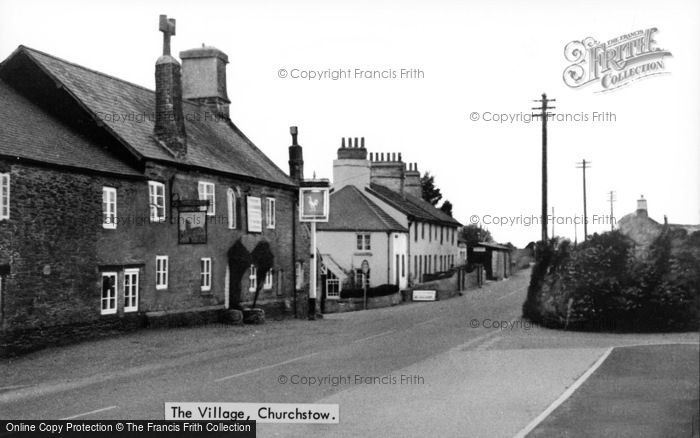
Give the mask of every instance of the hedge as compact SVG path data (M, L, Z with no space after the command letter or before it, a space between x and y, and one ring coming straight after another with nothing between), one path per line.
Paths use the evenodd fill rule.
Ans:
M647 331L696 330L700 324L700 231L689 235L683 230L666 227L648 249L639 253L635 251L633 242L618 231L593 235L588 241L574 247L569 240L552 240L546 243L538 243L536 261L531 277L527 299L523 306L523 315L534 322L551 327L587 330L620 331Z
M399 288L397 285L389 284L385 284L378 286L367 289L367 298L385 296L394 294L399 292ZM353 289L345 289L341 290L340 295L341 298L364 298L364 289L351 288Z

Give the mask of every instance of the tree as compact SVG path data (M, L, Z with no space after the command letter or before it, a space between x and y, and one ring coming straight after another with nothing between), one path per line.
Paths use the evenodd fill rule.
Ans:
M470 224L463 227L460 232L460 239L466 242L468 247L472 247L481 242L494 242L490 232L482 228L476 224Z
M427 171L421 178L422 198L429 203L434 206L442 199L442 195L440 189L435 186L434 177Z
M453 207L452 203L448 200L445 200L440 207L440 210L450 216L452 216L452 211Z

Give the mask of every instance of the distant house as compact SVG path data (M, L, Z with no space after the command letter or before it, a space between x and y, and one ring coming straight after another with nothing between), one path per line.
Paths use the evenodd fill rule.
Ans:
M664 224L660 223L649 217L647 206L647 200L642 195L637 202L637 208L635 212L627 214L618 220L617 226L621 233L627 236L634 242L637 254L644 252L662 232L665 225L672 229L682 229L690 234L696 231L700 231L700 225L692 225L668 223L666 216L664 216Z
M295 135L290 152L290 177L283 172L235 126L229 117L225 75L227 55L209 46L181 52L182 65L166 51L155 61L155 92L21 45L0 66L0 348L28 347L34 343L50 343L72 337L142 325L147 317L182 312L210 317L220 310L248 305L256 291L260 290L259 304L273 312L292 313L305 301L301 296L308 265L308 237L299 226L296 208L303 163ZM254 249L261 244L269 245L274 256L273 268L258 279ZM240 250L232 257L232 247Z
M385 284L394 284L397 275L401 278L401 267L397 270L392 260L406 261L406 250L407 230L380 208L356 187L352 185L347 185L330 194L330 222L318 224L318 249L322 256L325 280L322 286L328 299L338 298L344 284L360 288L364 280L369 288ZM362 268L363 261L371 267L367 275L363 275Z
M331 201L331 222L319 226L318 246L320 251L332 260L327 266L330 271L339 270L346 276L357 276L363 260L370 264L370 285L393 284L402 289L421 281L423 275L446 271L457 264L459 254L457 230L460 223L422 199L421 194L420 175L415 164L407 166L402 160L401 154L368 154L363 138L343 138L338 153L338 157L333 164L333 179ZM336 292L329 286L330 296Z

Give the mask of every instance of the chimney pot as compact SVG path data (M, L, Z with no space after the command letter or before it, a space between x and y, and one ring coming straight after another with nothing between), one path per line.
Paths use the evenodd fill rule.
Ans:
M361 147L364 148L365 148L365 139L363 136L361 139Z
M354 140L354 147L357 148L358 148L359 144L358 139L358 137L355 137Z
M341 139L341 148L345 148L345 139L343 136Z
M401 163L402 159L402 154L400 153L398 153L398 161L400 161Z

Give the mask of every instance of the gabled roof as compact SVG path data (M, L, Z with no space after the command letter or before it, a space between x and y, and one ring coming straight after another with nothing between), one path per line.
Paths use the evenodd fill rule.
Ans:
M103 122L107 129L138 158L188 165L286 186L295 186L294 182L263 153L228 119L214 120L206 115L203 107L187 100L183 101L188 147L188 152L185 160L178 160L156 141L153 134L155 118L155 92L148 89L78 65L21 45L12 56L2 63L5 64L18 53L24 53L58 84L63 87L99 122ZM127 117L126 121L112 115Z
M497 250L501 250L510 251L511 249L510 247L503 245L495 243L489 242L479 242L476 246L488 248Z
M409 194L400 194L384 186L372 182L366 190L413 219L455 227L462 226L459 222L453 218L424 200L413 196Z
M319 231L380 231L389 232L393 231L406 232L408 230L396 221L354 186L348 185L330 194L330 213L329 222L316 224Z
M94 171L138 177L142 174L114 156L110 152L74 131L18 93L4 81L0 80L0 150L0 154L6 157L27 159L32 161L92 170Z

